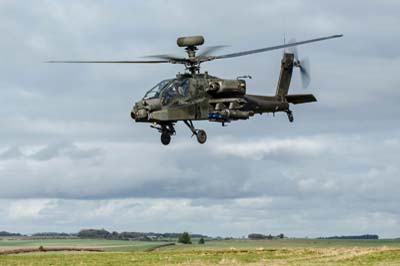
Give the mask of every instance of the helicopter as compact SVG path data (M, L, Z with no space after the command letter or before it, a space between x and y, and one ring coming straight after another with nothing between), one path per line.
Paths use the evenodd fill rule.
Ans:
M297 46L320 41L343 37L340 34L297 42L293 39L285 44L215 56L210 54L225 46L212 46L206 48L197 55L198 47L204 44L204 36L198 36L178 37L177 46L186 50L187 57L180 57L166 54L147 56L153 60L116 61L46 61L50 63L101 63L142 64L157 64L161 63L180 64L185 65L185 72L173 78L161 81L148 91L141 100L135 103L131 112L131 118L137 122L151 123L151 127L156 129L161 135L161 144L168 145L171 141L171 136L176 135L175 124L179 121L183 121L201 145L207 141L207 135L204 130L195 128L193 121L203 120L221 123L223 127L229 122L248 119L256 114L283 112L287 114L289 122L294 122L293 113L290 109L290 104L302 104L318 101L313 94L288 94L294 68L299 68L303 87L307 87L310 82L309 64L307 59L302 60L298 59ZM270 51L278 49L285 49L282 57L280 74L275 95L269 96L247 94L246 79L252 76L240 76L235 79L224 79L211 75L206 71L202 73L199 68L201 64L209 61L239 57ZM286 51L286 47L292 49Z

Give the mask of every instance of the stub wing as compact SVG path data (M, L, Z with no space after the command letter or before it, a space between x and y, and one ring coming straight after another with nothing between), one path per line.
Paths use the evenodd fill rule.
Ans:
M291 95L287 95L286 98L287 102L294 104L302 104L312 102L316 102L317 100L313 94L295 94Z

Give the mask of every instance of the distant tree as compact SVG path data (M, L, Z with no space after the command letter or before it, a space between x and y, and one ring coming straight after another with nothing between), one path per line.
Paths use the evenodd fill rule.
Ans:
M285 235L281 234L275 237L270 234L266 235L257 233L253 233L248 235L248 239L253 240L261 240L266 239L271 240L277 238L284 238L284 236Z
M109 236L110 239L119 239L119 233L115 231L113 231Z
M277 236L277 237L281 239L285 238L284 237L284 234L282 233Z
M78 237L83 238L95 238L104 239L109 238L110 234L109 232L104 229L84 229L86 230L82 230L78 233Z
M0 236L6 237L13 236L21 236L21 234L19 233L12 233L4 231L1 231L0 234Z
M198 244L205 244L205 241L203 237L201 237L198 242Z
M320 239L379 239L379 236L374 234L367 234L365 235L347 236L341 236L323 237L318 238Z
M36 233L32 234L32 237L46 237L50 238L65 237L70 237L71 235L67 233L48 232L38 232L40 233Z
M191 239L191 238L188 232L185 232L183 233L179 236L178 241L179 243L188 244L192 244Z
M266 239L268 237L262 234L256 233L251 233L253 234L249 234L248 237L249 239L254 240Z
M138 239L145 236L145 233L135 232L121 232L119 235L120 239L128 240L129 239Z

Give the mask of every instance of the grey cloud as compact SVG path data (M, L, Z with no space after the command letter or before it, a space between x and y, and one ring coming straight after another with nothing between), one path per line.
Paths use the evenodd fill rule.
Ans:
M10 204L4 200L0 200L0 205L4 211L0 219L3 224L7 224L6 229L10 231L21 230L26 233L30 233L48 229L59 231L69 228L69 232L75 232L84 227L103 227L109 230L120 230L153 231L155 227L160 232L183 231L200 232L211 235L233 236L242 236L254 232L260 232L276 234L283 233L292 236L304 236L305 232L310 237L316 236L338 234L361 234L367 232L379 232L383 237L398 234L399 217L398 213L362 209L349 207L346 203L339 201L328 204L311 198L301 200L282 197L258 197L244 199L209 201L196 201L184 199L143 198L93 201L79 200L57 200L53 199L17 200ZM327 218L331 213L335 213L335 218ZM299 211L293 211L294 207Z
M98 155L101 150L99 148L93 149L82 149L71 143L65 143L61 142L59 143L53 143L43 148L30 156L32 159L39 160L49 160L53 158L63 156L61 157L66 157L79 160L80 159L89 158Z
M385 147L380 147L379 143L373 145L369 139L326 137L309 137L318 140L318 146L327 147L310 157L307 150L298 150L304 143L303 139L279 139L257 140L243 142L234 138L228 141L218 140L209 147L199 147L195 145L184 146L183 142L175 143L175 147L159 150L158 144L103 143L101 153L95 152L101 149L95 144L87 144L86 149L78 149L73 145L49 146L21 160L3 163L4 183L10 183L8 174L19 180L15 190L4 186L3 197L67 198L96 199L142 197L197 198L213 198L218 199L256 197L269 195L302 198L312 195L329 200L339 197L350 198L352 196L366 201L399 199L394 190L398 186L395 172L399 169L395 167L399 146L394 144L395 140L386 141ZM257 148L266 144L273 150L283 143L290 143L283 151L275 150L272 155L264 154L259 158ZM234 152L225 153L223 146L233 146L239 148ZM384 153L380 159L372 160L373 153ZM241 146L254 151L246 154ZM42 159L32 166L30 160ZM305 147L315 148L306 143ZM377 198L372 195L382 195ZM175 157L169 156L173 152ZM184 154L191 154L190 158ZM386 195L388 191L392 196Z
M2 160L13 159L17 159L23 157L24 155L18 147L11 147L7 149L4 152L0 153L0 159Z

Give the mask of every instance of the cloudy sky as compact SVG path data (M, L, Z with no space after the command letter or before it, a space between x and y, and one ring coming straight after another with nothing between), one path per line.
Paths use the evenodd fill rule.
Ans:
M242 1L131 1L14 1L1 0L0 5L0 128L0 230L28 233L47 231L75 232L83 228L104 228L111 230L174 232L188 231L216 236L242 236L253 232L278 234L283 233L290 236L318 236L375 233L383 237L400 237L400 175L399 101L400 97L400 54L398 46L400 39L400 2L392 0L380 1ZM135 124L129 116L133 103L158 81L170 77L183 70L179 65L65 65L43 64L45 60L70 59L136 59L146 55L165 53L184 54L176 45L177 36L204 34L207 45L229 45L221 54L281 44L284 36L298 40L343 33L344 38L299 47L300 56L310 58L313 78L308 91L301 90L297 72L290 87L292 93L314 93L318 99L317 103L293 107L296 122L290 125L285 114L257 116L248 121L240 121L223 128L218 124L203 122L195 124L208 132L208 143L199 145L185 126L177 125L178 134L167 148L161 145L158 132L143 124ZM248 92L267 95L275 92L282 50L205 64L203 68L215 75L228 78L249 74L254 78L248 82Z

